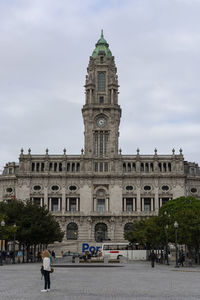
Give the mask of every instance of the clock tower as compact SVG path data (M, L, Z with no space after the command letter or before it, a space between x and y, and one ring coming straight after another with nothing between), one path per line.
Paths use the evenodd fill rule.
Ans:
M89 158L109 158L118 156L118 146L119 128L121 113L121 109L118 103L118 83L117 70L114 59L110 50L109 45L104 38L102 30L101 36L96 45L96 47L91 56L87 70L85 89L85 104L83 107L82 111L84 122L84 144L85 156Z

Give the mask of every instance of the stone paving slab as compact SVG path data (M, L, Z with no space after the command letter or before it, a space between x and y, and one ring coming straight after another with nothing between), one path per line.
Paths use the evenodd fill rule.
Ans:
M52 285L50 292L44 293L40 291L43 287L43 281L40 274L40 264L5 265L0 267L0 300L64 300L93 300L114 299L119 300L132 299L145 300L149 299L164 300L186 300L200 299L200 268L185 268L175 269L174 266L157 265L153 270L148 262L136 262L127 264L122 267L115 268L111 267L92 268L80 267L55 268L55 272L51 276Z

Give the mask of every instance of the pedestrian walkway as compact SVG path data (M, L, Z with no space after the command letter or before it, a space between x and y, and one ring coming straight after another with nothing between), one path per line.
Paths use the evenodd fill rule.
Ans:
M52 283L51 291L47 293L40 293L43 286L43 280L41 280L40 268L40 264L28 264L8 265L0 266L0 300L39 300L43 299L54 300L109 300L114 299L118 300L133 299L145 300L149 299L164 300L186 300L200 299L200 267L188 268L190 267L176 269L173 265L169 266L161 265L155 265L155 268L151 268L150 262L133 262L117 267L107 266L99 268L91 267L82 267L76 264L71 264L67 267L55 267L55 272L51 275Z

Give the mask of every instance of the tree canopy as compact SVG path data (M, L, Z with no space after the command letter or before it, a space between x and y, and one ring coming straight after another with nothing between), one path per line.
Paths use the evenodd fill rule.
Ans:
M158 216L153 217L134 223L132 228L126 235L125 233L125 238L132 243L138 243L153 248L159 247L164 245L166 240L166 235L167 235L169 242L175 243L175 230L174 226L175 220L178 224L178 243L187 245L189 249L192 247L196 249L196 250L200 248L200 200L196 199L192 197L182 197L169 201L160 208Z
M27 247L34 245L43 244L47 245L56 241L61 242L64 234L61 230L59 223L55 219L49 212L45 207L41 207L31 202L30 200L26 202L14 199L8 203L4 202L0 202L0 221L4 218L6 225L4 229L4 236L6 240L13 240L14 233L19 243L23 244ZM12 225L16 224L16 228Z

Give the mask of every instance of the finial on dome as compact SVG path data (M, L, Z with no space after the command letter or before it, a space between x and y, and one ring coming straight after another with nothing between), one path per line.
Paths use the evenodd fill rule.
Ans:
M103 29L101 29L101 38L104 38L103 33Z

